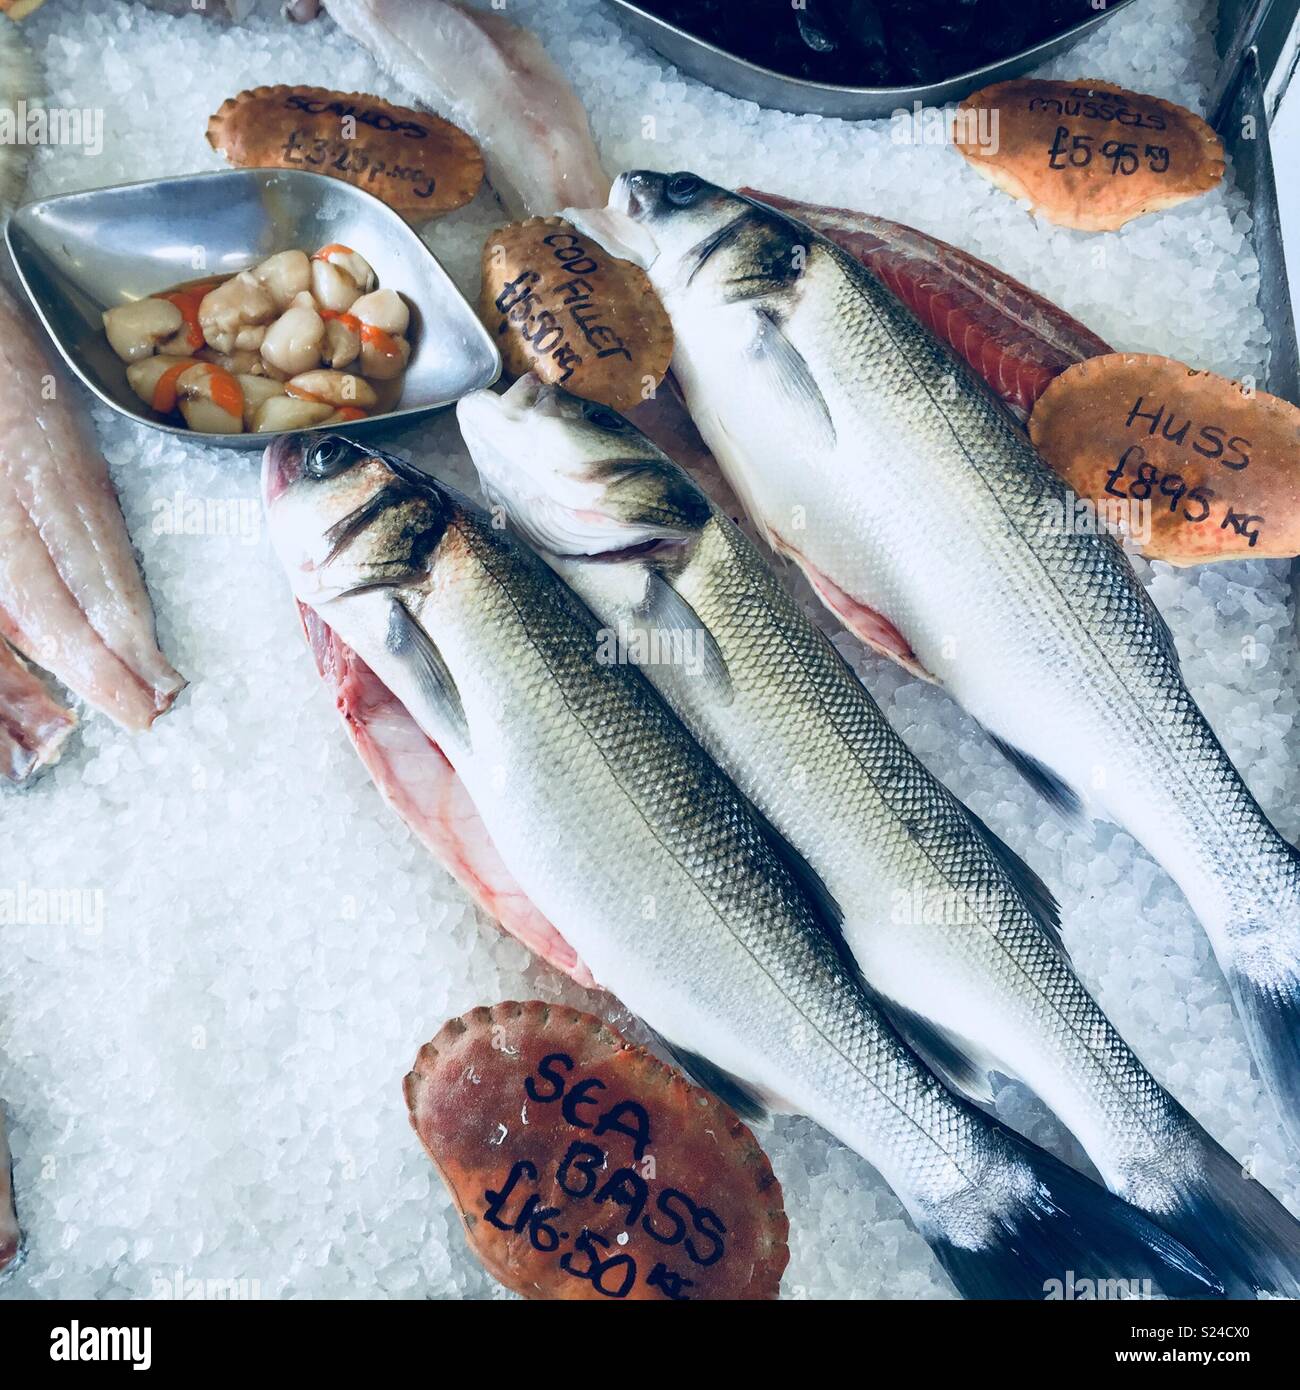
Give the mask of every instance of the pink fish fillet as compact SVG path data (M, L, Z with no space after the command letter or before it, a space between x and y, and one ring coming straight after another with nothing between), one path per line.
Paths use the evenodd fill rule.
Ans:
M751 189L741 192L807 223L866 266L939 337L954 349L1016 413L1025 418L1049 381L1072 364L1114 349L1057 306L989 263L909 226L855 211L804 203Z
M472 9L444 0L327 0L327 11L345 32L369 49L387 73L417 99L471 133L482 149L490 183L512 217L553 214L566 206L593 207L605 204L611 184L600 164L585 109L536 36L492 11Z
M0 1111L0 1276L16 1262L22 1243L22 1234L19 1226L13 1197L11 1159L7 1141L2 1109Z
M471 897L473 901L528 948L584 986L594 987L595 981L568 944L525 895L502 862L463 784L438 746L428 738L397 698L311 608L298 604L305 635L322 677L334 687L337 707L363 763L383 796L408 826Z
M0 639L0 776L19 783L40 767L57 760L64 742L76 724L75 716L53 699L41 681L5 642Z
M185 683L157 648L152 612L106 465L78 416L77 390L49 359L31 323L0 286L0 635L82 698L126 728L141 731L169 707Z

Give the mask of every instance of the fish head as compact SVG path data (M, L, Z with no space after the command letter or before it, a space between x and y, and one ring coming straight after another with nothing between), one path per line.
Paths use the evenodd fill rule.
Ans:
M488 498L503 508L512 524L537 548L560 557L615 557L632 550L641 553L691 540L712 514L709 502L688 476L627 419L609 407L573 396L529 372L502 395L484 389L466 396L457 405L458 420Z
M296 598L314 606L360 590L410 582L428 571L440 541L460 504L456 496L406 461L338 435L290 434L274 438L264 453L262 489L272 543L290 575Z
M796 223L746 197L710 183L689 172L628 171L613 184L605 220L611 236L617 235L626 248L642 248L637 257L664 299L688 292L724 302L753 298L791 283L800 274L805 257L796 249L810 238ZM599 237L604 223L590 229Z

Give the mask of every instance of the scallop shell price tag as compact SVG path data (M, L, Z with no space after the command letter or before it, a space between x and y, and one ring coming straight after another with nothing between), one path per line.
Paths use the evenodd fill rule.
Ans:
M787 1226L778 1182L752 1134L727 1107L590 1014L534 1001L479 1008L448 1023L420 1052L404 1085L411 1121L456 1201L471 1248L496 1279L526 1297L591 1301L775 1299L788 1257Z
M373 96L307 87L275 86L247 90L226 101L208 123L207 138L232 164L249 167L299 169L342 179L378 197L411 221L418 221L462 206L473 199L485 175L481 152L468 134L437 116L389 103Z
M1096 514L1131 535L1146 556L1182 565L1221 559L1290 557L1300 553L1300 410L1283 400L1161 356L1114 353L1081 362L1058 376L1039 399L1029 420L1030 437L1045 459Z
M984 87L961 102L954 117L953 143L976 169L1013 197L1028 200L1032 211L1059 225L1085 231L1112 230L1141 215L1170 207L1213 188L1222 178L1225 167L1222 143L1209 125L1191 111L1163 100L1085 79L1076 82L1023 78Z
M612 255L561 217L535 218L502 228L490 236L484 248L479 315L496 338L507 371L519 377L532 369L545 382L561 385L573 394L626 411L652 395L668 370L674 345L670 320L643 270Z

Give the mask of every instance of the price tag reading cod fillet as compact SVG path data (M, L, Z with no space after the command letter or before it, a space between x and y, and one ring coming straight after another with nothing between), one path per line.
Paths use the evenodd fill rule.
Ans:
M667 372L673 349L673 334L668 315L643 270L613 256L562 218L535 218L498 229L484 246L479 314L499 345L506 371L517 377L534 370L541 379L581 397L626 411L650 397Z
M604 1301L775 1298L788 1257L786 1220L779 1185L752 1134L727 1107L593 1016L565 1007L535 1001L480 1008L450 1022L421 1051L404 1085L411 1121L457 1203L470 1247L499 1282L529 1298Z
M1111 353L1076 364L1055 378L1037 402L1029 421L1030 437L1044 458L1100 516L1116 520L1147 557L1182 565L1222 559L1291 557L1300 552L1300 410L1284 400L1162 356Z

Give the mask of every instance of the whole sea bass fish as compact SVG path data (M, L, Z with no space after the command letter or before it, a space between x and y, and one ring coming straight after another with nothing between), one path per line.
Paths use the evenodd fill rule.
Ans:
M962 1294L1043 1298L1047 1281L1073 1276L1143 1281L1171 1294L1216 1293L1220 1286L1194 1256L1139 1212L990 1121L948 1091L922 1066L872 1004L846 961L828 908L810 872L701 750L638 670L600 661L596 619L542 561L472 505L403 462L334 436L288 436L268 447L262 480L270 533L296 592L375 672L452 762L510 873L601 982L690 1059L692 1068L729 1094L808 1114L874 1163L895 1189Z
M607 211L585 221L642 261L671 315L676 341L673 367L702 435L773 547L796 560L824 602L866 643L946 687L1048 797L1071 811L1085 803L1130 831L1173 876L1204 925L1232 990L1263 1079L1294 1138L1300 1134L1300 854L1278 834L1244 784L1182 681L1173 638L1113 537L1073 527L1073 497L971 372L860 264L803 224L686 173L635 172L617 179Z
M625 418L528 375L502 395L480 390L461 400L457 414L487 494L595 612L622 653L638 663L711 755L817 873L844 915L844 936L871 987L925 1058L971 1097L990 1101L989 1073L1016 1075L1078 1136L1109 1187L1161 1223L1211 1266L1233 1294L1254 1291L1300 1296L1300 1224L1148 1074L1073 972L1060 939L1056 908L1046 887L911 754L860 681L743 534L679 468Z

